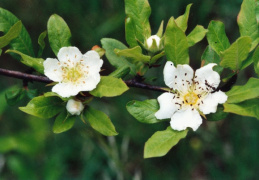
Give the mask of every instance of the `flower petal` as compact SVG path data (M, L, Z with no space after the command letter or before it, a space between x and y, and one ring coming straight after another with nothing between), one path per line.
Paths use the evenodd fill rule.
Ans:
M52 58L48 58L43 62L44 70L44 74L50 79L55 82L60 82L62 79L62 71L60 67L59 62L57 59Z
M96 51L92 50L90 51L89 51L83 55L83 60L85 61L81 62L85 64L84 65L89 67L89 73L92 74L99 73L101 69L101 67L103 64L103 60L99 58L101 57L99 55Z
M76 47L62 47L59 51L57 55L59 61L61 62L65 62L69 64L71 63L80 61L81 57L82 59L82 54L78 48Z
M217 109L218 104L222 104L226 102L227 100L227 96L224 92L220 91L217 92L208 94L208 95L203 101L203 105L202 103L199 107L199 109L205 114L215 113Z
M168 61L165 66L164 71L164 76L165 84L169 87L180 91L184 93L184 92L188 92L187 91L192 84L193 73L194 73L193 69L188 65L177 65L177 68L175 68L173 63L169 61Z
M220 77L218 73L211 68L218 64L212 63L210 63L206 65L197 70L196 69L194 81L198 82L198 84L196 84L196 89L203 89L204 91L211 92L217 88L220 82Z
M68 97L77 95L80 91L80 87L75 85L71 83L58 83L60 84L55 84L57 85L53 86L52 91L57 93L58 94L63 97Z
M172 129L180 131L184 130L188 127L192 128L195 132L202 123L202 119L200 115L196 109L192 110L193 109L189 108L186 110L182 111L178 111L173 115L171 119L170 124L172 128Z
M160 106L160 109L155 113L155 117L158 119L164 119L171 118L174 113L178 108L178 107L175 103L174 94L170 93L164 93L158 97L158 101Z
M79 91L90 91L96 88L98 83L100 82L100 74L96 74L94 75L90 75L86 78L81 80L79 84L81 85L77 85L80 87L78 87Z

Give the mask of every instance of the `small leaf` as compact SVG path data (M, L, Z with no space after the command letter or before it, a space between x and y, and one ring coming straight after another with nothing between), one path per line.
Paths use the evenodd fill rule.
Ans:
M164 24L164 21L162 21L159 28L157 33L155 34L159 37L162 38L163 34L163 30L164 26L163 28Z
M220 58L218 54L209 46L207 46L207 47L202 55L201 60L204 61L204 65L206 65L210 63L216 63L217 65L218 66L214 66L213 69L215 71L219 73L220 75L223 70L223 67L220 66Z
M235 86L229 91L225 94L228 96L227 103L238 103L246 100L251 99L258 97L259 97L259 79L254 78L250 78L248 82L245 85L241 86Z
M123 93L129 89L125 83L120 79L109 76L103 76L102 75L101 80L97 86L93 91L90 91L90 94L97 97L104 97L102 96L108 97L112 97L121 95Z
M50 45L55 55L57 55L60 48L64 47L71 46L70 40L71 38L71 33L69 28L63 18L56 14L53 14L49 19L47 25L48 37Z
M66 112L68 111L64 111L58 115L55 120L53 127L53 132L56 133L61 133L66 131L72 128L75 122L76 118L76 116L71 116Z
M84 112L84 117L86 117L86 118L90 124L92 128L104 135L107 136L114 136L118 134L116 131L114 126L110 119L106 114L101 111L95 109L91 107L87 107Z
M254 63L254 67L255 71L259 77L259 47L257 47L252 57L252 59Z
M205 36L208 31L208 30L203 27L204 26L198 25L193 29L193 30L187 37L189 47L190 47L201 41Z
M157 61L165 55L165 53L163 50L161 53L157 54L151 58L151 59L149 64L152 65L156 63L157 63Z
M124 56L125 58L129 58L134 62L139 61L145 63L149 63L151 57L149 56L144 55L142 54L142 50L140 46L136 46L136 47L129 49L124 49L122 50L118 49L114 49L115 53L119 56Z
M129 74L130 72L130 68L127 66L123 66L125 67L121 67L117 69L108 75L116 78L123 78Z
M152 99L150 100L140 101L136 101L134 100L127 103L126 107L129 113L135 118L139 121L143 123L147 123L150 124L159 122L163 122L160 120L156 119L155 115L154 115L159 109L159 105L156 99Z
M127 42L130 47L134 47L139 45L138 44L135 33L135 28L134 23L132 19L133 18L127 17L125 21L125 37Z
M11 88L10 89L6 91L5 97L8 105L13 106L15 105L22 100L23 100L26 94L26 91L24 89L20 88L13 87Z
M45 47L45 41L44 40L47 35L47 31L45 31L41 33L38 39L38 43L40 47L38 53L37 57L40 57L41 56L43 51Z
M236 114L244 116L254 117L258 119L259 121L259 99L257 98L253 99L247 100L237 104L233 104L225 103L224 106L224 111L227 112Z
M180 131L173 130L170 126L165 130L163 131L158 131L151 136L145 144L144 151L144 158L159 157L166 155L170 149L178 143L181 139L186 137L188 130Z
M19 21L13 25L10 29L4 36L0 37L0 48L2 48L6 46L14 39L18 37L21 32L22 28L22 24L21 21Z
M168 60L173 62L175 65L175 66L179 64L189 64L188 43L187 39L184 33L176 24L173 17L169 20L166 30L165 35L165 48L164 46L166 56Z
M44 74L44 67L43 65L44 59L40 58L34 58L20 52L15 50L7 50L6 53L14 53L20 55L22 59L21 60L22 63L28 66L33 68L37 71L42 74Z
M184 14L178 17L175 21L178 27L184 32L186 31L188 24L188 20L191 6L193 5L191 4L189 4L186 8L186 10Z
M221 51L222 52L229 48L230 44L225 32L225 27L223 23L219 21L211 21L208 27L207 38L209 44L215 52L216 52L219 56Z
M69 97L67 98L63 97L58 94L54 92L46 92L45 94L44 92L44 97L58 97L64 101L68 101L70 98Z
M222 66L226 68L230 68L232 70L238 70L241 68L242 62L243 61L247 58L251 47L251 38L247 36L243 37L241 37L234 42L229 48L222 53L222 60L220 64Z
M50 118L61 112L63 108L64 108L62 104L63 102L60 98L54 97L48 97L41 96L33 98L25 107L19 107L20 110L26 113L37 117L44 118Z

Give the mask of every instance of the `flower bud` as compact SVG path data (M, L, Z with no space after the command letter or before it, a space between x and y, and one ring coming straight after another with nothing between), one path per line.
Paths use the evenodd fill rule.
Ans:
M73 99L70 99L67 103L66 108L68 112L72 115L80 115L80 114L84 108L84 107L81 101L77 101Z
M148 48L152 48L151 47L153 43L153 40L155 40L157 47L157 49L160 45L160 39L161 41L160 37L157 36L157 35L154 35L150 36L147 40L147 44Z

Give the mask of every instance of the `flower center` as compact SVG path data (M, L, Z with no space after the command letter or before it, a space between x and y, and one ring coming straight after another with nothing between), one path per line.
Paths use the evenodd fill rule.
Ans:
M195 105L197 102L199 98L197 94L193 92L191 92L187 93L184 97L184 100L186 104L191 105Z
M63 72L63 82L71 82L76 83L80 78L84 76L84 71L82 69L82 64L78 63L73 67L64 67L62 68ZM85 73L88 74L88 72Z

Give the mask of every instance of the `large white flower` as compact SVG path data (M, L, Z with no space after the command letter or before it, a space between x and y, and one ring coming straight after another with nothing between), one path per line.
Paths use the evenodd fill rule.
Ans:
M217 64L211 63L196 70L195 75L192 68L188 65L179 65L178 64L176 68L172 62L168 61L165 66L164 71L164 78L165 84L169 87L173 89L174 93L164 93L158 97L158 101L160 105L160 109L155 113L156 119L163 119L172 118L170 123L172 128L179 131L184 130L188 127L192 128L195 131L201 125L202 121L199 111L204 114L215 113L217 109L218 104L222 104L226 102L227 96L224 92L220 91L215 91L218 86L220 82L220 78L219 74L211 69Z
M81 53L78 48L74 47L62 47L59 51L57 55L58 59L48 58L43 62L44 68L44 73L47 77L55 82L59 82L51 89L58 94L63 97L68 97L77 95L81 91L90 91L96 88L97 85L100 81L100 74L99 74L103 61L100 57L98 53L92 50L87 52L84 54Z

